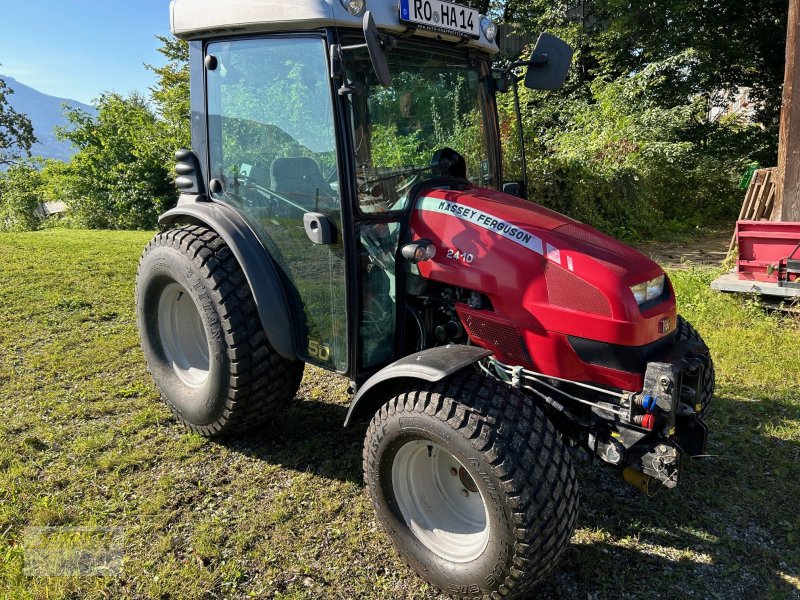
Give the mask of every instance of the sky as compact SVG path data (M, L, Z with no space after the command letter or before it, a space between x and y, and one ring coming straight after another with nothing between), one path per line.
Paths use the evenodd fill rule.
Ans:
M169 35L169 0L0 0L0 73L11 77L46 94L80 101L88 104L106 90L124 94L136 90L146 93L155 81L154 75L143 67L144 62L161 66L166 60L156 51L160 44L155 35Z

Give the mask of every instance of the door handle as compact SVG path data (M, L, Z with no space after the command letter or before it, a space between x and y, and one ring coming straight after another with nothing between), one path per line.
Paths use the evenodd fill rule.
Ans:
M314 244L325 245L333 244L336 240L336 229L334 223L328 216L321 213L314 212L310 212L303 215L304 228L307 235Z

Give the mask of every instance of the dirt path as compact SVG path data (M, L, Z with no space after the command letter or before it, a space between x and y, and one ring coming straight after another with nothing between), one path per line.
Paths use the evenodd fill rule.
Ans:
M709 232L702 238L689 242L657 242L641 245L638 249L666 268L686 268L692 266L700 266L715 267L720 265L726 258L732 232L732 227Z

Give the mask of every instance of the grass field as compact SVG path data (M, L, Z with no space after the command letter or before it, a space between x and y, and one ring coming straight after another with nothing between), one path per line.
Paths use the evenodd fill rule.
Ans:
M297 399L273 427L233 442L216 443L182 431L162 406L144 366L137 339L133 305L133 284L138 257L149 233L51 230L35 234L0 234L0 598L222 598L237 597L314 598L429 598L435 595L403 564L377 526L361 481L360 459L363 428L341 429L348 401L343 380L309 368ZM710 271L673 272L682 311L706 337L718 364L718 396L709 419L711 457L696 464L678 490L648 499L623 484L617 474L599 466L580 464L581 508L577 531L559 569L537 590L541 598L800 598L800 325L765 313L754 302L713 294L708 288ZM104 577L43 577L26 575L26 552L30 553L32 526L114 528L123 559L120 574Z

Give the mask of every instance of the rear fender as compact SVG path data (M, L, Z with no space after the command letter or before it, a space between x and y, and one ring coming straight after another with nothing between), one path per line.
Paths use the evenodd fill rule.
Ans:
M293 360L297 358L292 323L296 323L291 310L276 267L273 260L256 235L235 209L222 203L205 200L203 196L183 194L177 206L158 217L161 227L183 223L204 225L214 230L223 238L233 253L243 271L254 298L261 323L270 343L277 352L286 359Z
M386 400L403 388L412 385L415 381L438 382L490 355L491 351L475 346L449 344L450 345L431 348L407 356L387 366L372 376L359 388L352 401L344 424L346 428L361 415L374 414Z

